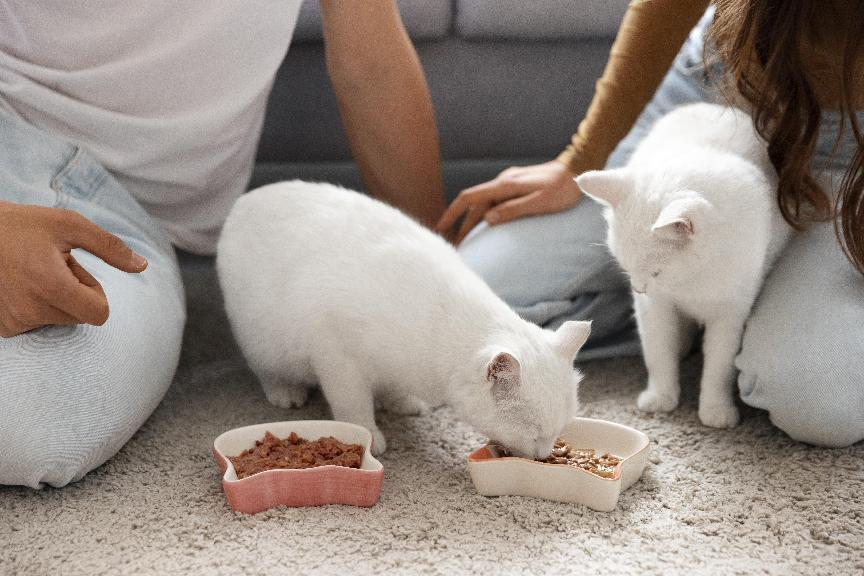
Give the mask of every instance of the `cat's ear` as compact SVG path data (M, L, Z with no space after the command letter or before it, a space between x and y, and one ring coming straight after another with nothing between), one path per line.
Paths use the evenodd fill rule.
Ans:
M490 386L494 396L500 398L510 396L517 391L521 383L521 369L520 364L516 357L508 352L502 351L494 355L487 365L486 379Z
M708 202L700 197L687 197L674 200L664 207L651 229L652 233L672 239L685 240L690 238L697 233L697 225L701 215L711 206Z
M615 208L622 200L627 188L628 177L625 169L618 169L585 172L575 178L577 184L583 193L608 206Z
M591 321L566 321L555 331L555 339L556 345L566 358L572 360L587 340L591 331Z

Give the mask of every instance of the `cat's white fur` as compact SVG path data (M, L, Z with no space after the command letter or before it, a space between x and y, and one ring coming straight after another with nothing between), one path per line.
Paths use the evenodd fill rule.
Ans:
M637 406L645 411L669 411L679 403L679 360L691 345L696 327L704 327L703 351L704 359L698 415L705 426L732 427L739 422L734 400L735 360L745 323L768 270L791 233L776 204L776 177L764 143L755 132L751 118L739 110L711 104L691 104L672 111L653 126L624 168L584 173L575 180L583 191L605 205L609 249L629 276L634 293L636 317L648 371L648 386L638 397Z
M217 266L228 315L236 338L271 403L284 407L304 405L309 385L319 384L336 418L365 426L374 433L374 453L384 452L386 443L374 419L374 400L393 410L409 413L447 402L460 418L517 453L532 457L548 455L556 436L577 408L576 388L582 376L573 366L574 357L591 332L589 322L566 322L554 333L520 319L479 277L469 270L449 244L395 209L363 195L329 185L294 181L270 185L250 192L237 201L226 222L218 246Z

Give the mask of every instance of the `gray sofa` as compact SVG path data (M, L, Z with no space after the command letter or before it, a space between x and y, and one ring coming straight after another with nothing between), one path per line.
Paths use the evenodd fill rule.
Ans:
M398 0L403 20L417 47L429 83L439 126L446 188L450 199L463 187L487 179L512 162L522 164L553 158L562 150L586 109L628 0ZM275 81L259 150L252 186L289 178L335 181L356 189L361 186L345 140L324 64L318 0L304 1L293 42Z

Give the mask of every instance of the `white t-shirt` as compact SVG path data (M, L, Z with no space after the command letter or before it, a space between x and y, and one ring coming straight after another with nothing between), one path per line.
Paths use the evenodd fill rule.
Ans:
M87 150L111 172L164 228L176 245L196 253L212 253L224 218L232 204L248 185L272 81L290 42L302 0L148 0L141 2L109 0L0 0L0 107Z

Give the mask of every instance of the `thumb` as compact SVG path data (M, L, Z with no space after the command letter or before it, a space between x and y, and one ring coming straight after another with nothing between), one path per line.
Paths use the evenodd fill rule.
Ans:
M548 211L543 204L541 196L544 191L538 190L526 195L510 200L497 205L485 213L484 218L489 225L496 225L511 221L526 216L543 213Z
M81 248L100 258L108 264L125 272L136 273L142 272L148 265L147 260L133 251L118 237L94 224L86 218L75 212L70 212L64 220L64 226L66 249Z

